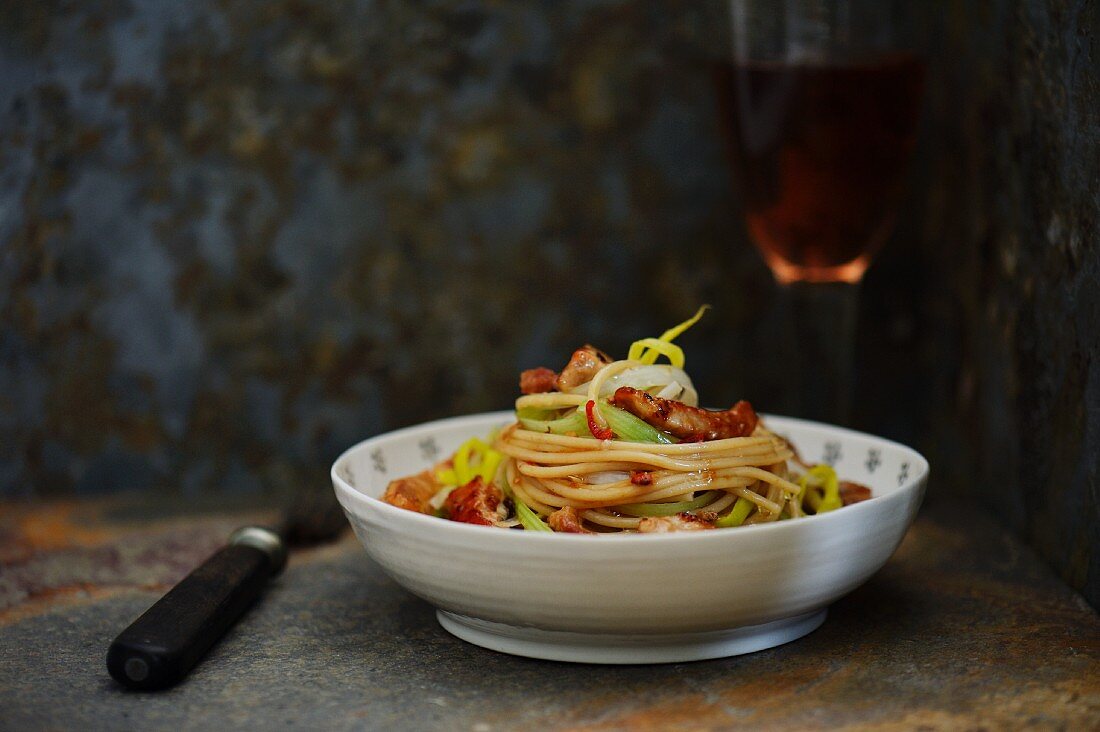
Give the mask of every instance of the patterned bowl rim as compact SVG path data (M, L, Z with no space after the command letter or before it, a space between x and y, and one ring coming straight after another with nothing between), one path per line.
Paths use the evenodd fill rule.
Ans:
M780 422L779 431L783 425L812 428L824 431L836 438L855 438L875 441L880 445L908 453L909 472L906 481L888 493L818 516L812 516L797 520L779 521L743 526L733 530L659 533L648 534L628 533L599 535L598 541L631 542L671 541L676 542L728 541L730 536L745 536L768 532L799 531L810 522L819 527L830 526L865 513L879 510L891 502L904 502L907 495L920 490L926 481L931 469L927 459L915 449L901 443L856 430L798 418L767 414L760 414L764 421ZM514 420L514 410L504 410L445 418L409 426L367 438L344 451L333 463L330 474L338 499L347 510L350 505L361 504L397 521L407 521L412 526L435 532L444 531L473 532L470 536L482 536L491 541L581 541L592 545L592 535L505 530L491 531L487 527L450 521L400 508L367 495L352 485L339 474L339 469L354 454L379 444L418 433L485 422Z

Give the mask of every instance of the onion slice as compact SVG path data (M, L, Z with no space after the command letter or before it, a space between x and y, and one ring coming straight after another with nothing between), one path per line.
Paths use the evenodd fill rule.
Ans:
M680 401L691 406L698 406L698 396L690 378L684 370L667 364L651 364L627 369L608 378L601 386L600 396L609 397L620 387L627 386L645 391L661 393L674 384L682 389L677 397L661 397L665 398L676 398ZM583 394L587 392L589 384L587 382L571 388L568 393Z
M612 483L629 480L630 476L628 472L624 471L605 471L592 473L587 476L587 481L589 484L598 485Z

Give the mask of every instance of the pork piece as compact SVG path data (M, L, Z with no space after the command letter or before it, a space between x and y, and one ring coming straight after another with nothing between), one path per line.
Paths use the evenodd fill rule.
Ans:
M715 411L690 406L682 402L655 397L644 391L625 386L617 389L611 400L613 404L633 414L653 426L686 441L704 441L747 436L751 435L757 424L757 417L749 401L740 401L729 410Z
M713 512L701 512L697 514L682 512L673 516L643 518L639 523L638 532L643 533L666 533L684 531L692 531L714 529L717 518L717 514Z
M591 534L596 533L584 528L580 517L575 508L568 506L560 509L550 514L547 519L547 522L552 529L557 532L568 533Z
M494 485L485 483L481 477L477 476L466 484L455 489L449 494L443 505L449 520L482 525L493 525L498 519L497 509L502 499L502 492Z
M870 499L872 496L872 491L869 487L850 481L841 481L839 484L839 491L840 497L844 506L849 505Z
M563 392L587 382L604 366L611 362L611 358L606 354L590 345L587 344L574 352L569 362L557 378L557 389Z
M550 392L555 390L558 377L558 374L552 370L544 367L539 367L521 372L520 379L520 389L522 394L534 394Z
M435 477L438 471L453 468L453 463L449 458L438 463L431 468L420 473L391 481L382 496L381 500L395 506L416 512L432 514L434 510L429 501L443 486Z

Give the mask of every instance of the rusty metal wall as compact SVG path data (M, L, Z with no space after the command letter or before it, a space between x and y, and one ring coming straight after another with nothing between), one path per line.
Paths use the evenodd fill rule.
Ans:
M780 340L774 285L742 235L723 157L709 64L724 27L719 4L598 2L196 2L10 3L0 9L0 493L17 496L164 488L186 495L215 492L276 493L325 480L325 466L342 448L369 434L430 418L508 405L520 367L557 364L582 339L615 351L711 302L716 310L685 342L701 390L719 401L747 396L765 410L784 411L786 367L765 356ZM1100 171L1098 10L1095 2L991 0L977 3L930 3L913 21L930 63L927 109L912 190L899 229L862 287L856 425L915 444L928 453L937 470L932 492L964 492L976 497L1035 545L1095 603L1100 598L1097 469L1100 458L1100 302L1097 230Z

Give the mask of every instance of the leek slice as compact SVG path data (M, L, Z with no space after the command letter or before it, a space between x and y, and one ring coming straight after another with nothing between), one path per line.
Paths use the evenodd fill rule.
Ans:
M479 475L487 482L493 478L503 458L503 454L493 449L483 440L473 437L463 443L451 457L453 467L435 471L435 477L443 486L458 486L465 485ZM489 439L495 439L491 433Z
M751 512L755 504L747 499L739 497L729 514L720 518L716 522L716 526L720 528L727 528L740 526L745 520Z
M668 364L652 364L648 365L638 365L615 374L604 380L600 389L600 397L610 397L619 387L628 386L660 396L659 392L674 382L682 387L683 391L679 396L669 396L691 406L698 406L698 396L690 378L684 370ZM591 383L587 381L570 389L569 394L587 395ZM521 414L518 416L529 417L535 415ZM535 408L527 407L521 411Z
M798 479L798 483L803 490L804 500L818 514L840 508L844 505L839 494L839 481L835 470L827 464L820 464L814 466ZM822 490L820 496L816 489Z
M571 433L578 436L585 436L589 434L587 423L585 415L574 410L567 416L552 420L546 420L532 419L517 415L518 420L526 429L544 433L549 432L553 434L564 435Z
M697 322L709 307L709 305L703 305L697 311L693 317L667 330L658 338L648 338L635 341L631 346L628 352L628 359L638 361L644 364L653 364L662 355L666 356L672 365L678 368L683 368L686 359L681 348L672 344L673 340Z
M671 365L678 368L683 368L686 360L683 351L678 345L654 338L644 338L633 343L628 353L628 359L638 361L644 364L654 364L659 356L663 355L667 357Z
M502 491L503 495L512 500L515 510L516 517L525 530L547 532L554 532L547 523L535 512L529 507L512 491L505 478L503 472L498 472L495 481L498 488Z
M541 519L537 513L536 513L518 498L513 491L511 495L516 511L516 515L525 530L548 532L553 532L549 525Z
M458 485L464 485L472 479L474 474L470 469L469 465L471 453L475 451L479 445L486 447L479 438L473 437L463 443L455 452L453 458L454 471Z
M667 330L660 336L660 340L671 342L689 328L698 322L706 311L710 308L710 304L703 304L691 318Z
M669 444L676 442L674 438L650 425L636 416L607 402L601 400L598 405L598 409L616 436L621 440L635 442Z
M549 421L556 418L557 410L551 409L546 409L534 407L523 407L516 410L516 415L518 419L523 418L542 421Z
M713 502L717 497L717 491L708 491L693 500L669 503L643 503L625 504L613 507L613 510L627 515L643 517L656 517L676 515L682 512L701 508Z
M484 455L481 464L476 473L487 483L491 482L495 475L503 459L503 454L489 448Z

